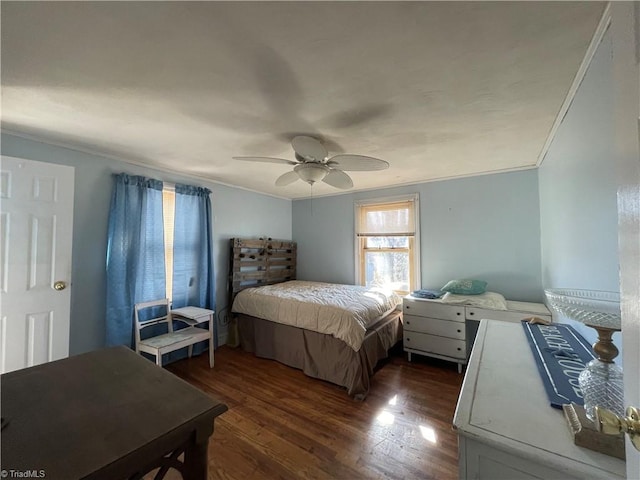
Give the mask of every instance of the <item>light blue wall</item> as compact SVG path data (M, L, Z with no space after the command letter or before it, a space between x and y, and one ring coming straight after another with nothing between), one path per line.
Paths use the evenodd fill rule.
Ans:
M616 159L615 148L612 36L610 30L604 36L570 107L539 170L542 278L544 288L570 288L619 292L619 275L617 224L617 189L624 181L619 172L628 170L632 159ZM597 336L593 330L557 315L557 320L573 324L592 343ZM620 334L615 334L614 339L619 348L621 343Z
M544 287L565 287L615 291L619 290L617 243L617 190L618 184L614 159L614 126L612 53L611 34L607 33L599 47L572 104L559 129L539 170L542 264L542 278Z
M293 201L293 237L298 243L298 277L302 279L346 283L355 283L354 202L358 200L416 193L420 196L421 274L422 287L440 287L450 279L461 278L477 278L489 281L489 289L503 294L508 299L526 301L541 301L539 203L536 170L523 171L425 183L417 185Z
M105 332L105 301L106 280L105 259L107 232L107 223L112 187L112 173L125 172L136 175L143 175L171 182L178 182L207 187L212 190L212 201L214 237L214 259L216 270L216 298L219 315L219 342L224 343L227 333L226 325L220 324L224 319L227 301L228 239L234 236L269 236L282 239L291 239L292 228L291 202L213 183L138 166L119 161L33 141L2 133L1 150L3 155L67 165L75 167L75 188L72 268L73 284L71 299L71 323L70 354L77 354L104 346Z

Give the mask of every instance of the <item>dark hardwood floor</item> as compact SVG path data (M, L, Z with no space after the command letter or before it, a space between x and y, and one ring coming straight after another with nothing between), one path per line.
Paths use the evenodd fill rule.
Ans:
M420 479L457 479L457 439L451 424L463 376L457 373L455 364L414 356L414 362L408 363L402 352L398 350L375 374L369 395L364 402L357 402L348 397L345 390L332 384L307 377L302 372L270 360L261 359L241 350L224 346L215 351L215 369L209 370L206 355L176 362L166 368L208 394L228 404L229 411L217 418L209 446L209 479L216 479Z

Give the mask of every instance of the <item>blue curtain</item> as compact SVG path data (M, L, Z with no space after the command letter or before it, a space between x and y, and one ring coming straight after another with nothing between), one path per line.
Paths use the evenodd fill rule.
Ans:
M212 236L210 190L206 188L176 184L175 189L175 211L173 283L173 308L178 308L189 305L215 310L215 298L214 267L212 253ZM217 337L214 342L217 346Z
M161 181L123 174L116 174L108 226L107 265L106 345L125 345L133 347L134 343L133 330L133 308L135 303L164 298L166 296L162 192L163 185Z

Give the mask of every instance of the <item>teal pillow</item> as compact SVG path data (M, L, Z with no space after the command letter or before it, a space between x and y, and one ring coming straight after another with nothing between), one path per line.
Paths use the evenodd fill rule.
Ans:
M487 282L481 280L469 279L463 279L459 280L450 280L441 290L454 294L465 295L470 295L483 294L486 290Z

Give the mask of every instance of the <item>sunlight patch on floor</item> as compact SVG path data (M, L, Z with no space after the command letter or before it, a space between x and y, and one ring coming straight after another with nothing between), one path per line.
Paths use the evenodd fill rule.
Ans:
M394 423L395 417L394 415L386 410L383 410L376 418L376 419L381 425L386 426L392 425Z
M437 441L435 430L433 428L422 425L420 425L419 428L423 438L430 442L434 444L438 442Z

